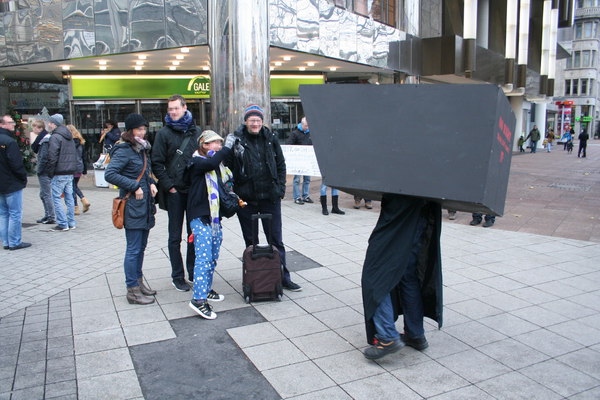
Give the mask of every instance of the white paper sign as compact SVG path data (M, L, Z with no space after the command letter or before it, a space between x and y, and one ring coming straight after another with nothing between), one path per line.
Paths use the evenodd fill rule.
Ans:
M285 158L287 174L294 175L301 175L321 177L320 169L319 168L313 146L307 145L282 145L281 147Z

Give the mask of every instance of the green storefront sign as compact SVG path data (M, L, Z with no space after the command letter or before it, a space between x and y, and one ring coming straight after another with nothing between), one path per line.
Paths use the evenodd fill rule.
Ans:
M211 83L209 75L106 75L102 76L94 75L71 75L71 85L73 99L164 99L174 94L180 94L185 97L194 98L210 98ZM324 79L323 75L298 76L294 75L282 75L278 76L271 76L271 97L291 97L298 96L298 88L300 84L324 84Z
M580 121L583 122L590 122L592 121L592 117L586 116L582 117L577 117L574 119L578 122Z

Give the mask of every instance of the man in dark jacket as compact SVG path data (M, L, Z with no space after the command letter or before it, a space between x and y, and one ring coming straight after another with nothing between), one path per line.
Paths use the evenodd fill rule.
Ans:
M533 129L531 130L526 138L526 140L530 138L531 138L530 146L531 148L530 153L536 153L537 145L537 144L540 139L540 133L538 129L537 130L537 125L534 125Z
M313 203L313 200L309 196L309 189L311 178L310 176L295 175L293 179L293 195L294 203L301 205L305 203ZM298 125L296 130L293 131L289 140L289 145L312 145L312 141L310 132L306 117L303 117ZM300 188L300 180L303 179L302 188Z
M52 133L49 140L48 149L47 165L46 170L48 175L52 180L52 194L56 221L57 225L50 230L52 231L66 231L77 228L74 213L73 186L73 174L78 173L78 154L70 131L63 125L64 121L62 114L53 114L48 121L48 127ZM64 202L67 208L66 215L61 197L64 197Z
M299 292L302 288L291 280L290 274L286 267L285 254L285 249L282 238L281 199L285 196L286 173L285 160L278 139L267 127L263 126L264 111L257 105L250 105L244 110L244 124L240 126L236 132L227 136L225 147L232 147L234 151L224 163L232 169L236 194L249 204L238 211L238 218L246 246L250 246L252 242L252 214L272 214L272 231L270 235L274 245L279 251L284 273L282 284L285 289ZM263 228L269 237L269 225L265 222Z
M387 193L382 197L380 217L370 237L362 274L362 282L363 303L368 343L373 344L363 352L367 359L377 359L394 352L406 345L422 351L429 346L424 334L423 317L426 316L438 322L438 327L442 326L442 285L440 243L441 221L441 208L439 204L419 198ZM404 335L399 335L394 323L401 313L404 318Z
M578 138L579 140L578 157L582 157L585 158L586 156L587 142L589 140L589 136L586 131L587 130L583 130L579 135Z
M51 179L48 175L46 170L47 164L48 147L50 136L46 130L44 121L40 120L33 121L32 127L33 133L38 135L31 146L32 150L37 154L37 169L38 179L40 186L39 196L42 201L44 209L44 217L36 221L37 223L50 224L55 224L54 208L51 187Z
M168 248L172 271L171 275L173 286L179 291L190 291L190 286L185 280L181 250L182 231L188 195L189 187L183 178L185 168L196 148L200 133L194 123L192 115L187 109L185 99L179 95L173 95L168 100L168 109L165 119L166 125L158 131L152 149L152 166L161 191L166 193L166 206L168 213ZM193 283L194 260L195 262L194 245L186 240L187 244L186 265L189 281ZM190 221L186 221L187 234L186 238L191 234Z
M103 147L105 152L109 152L110 150L120 138L121 132L114 121L109 120L104 123L104 129L98 143L104 142Z
M5 250L15 250L30 247L31 243L21 242L21 226L23 202L23 190L27 183L27 173L23 164L23 160L17 144L13 138L11 133L15 127L15 122L10 115L3 115L0 124L0 239Z

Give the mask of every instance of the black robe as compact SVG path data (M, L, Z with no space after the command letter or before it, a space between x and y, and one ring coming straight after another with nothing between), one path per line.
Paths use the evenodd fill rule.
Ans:
M372 318L382 299L390 292L394 309L394 321L403 313L401 301L399 284L407 267L416 228L421 214L425 217L427 224L423 232L421 250L418 257L418 273L421 284L421 290L423 301L424 315L438 322L438 328L442 327L442 280L440 242L441 226L441 206L428 200L400 195L385 193L382 199L380 217L370 237L362 274L362 290L365 321L368 342L372 344L376 332Z

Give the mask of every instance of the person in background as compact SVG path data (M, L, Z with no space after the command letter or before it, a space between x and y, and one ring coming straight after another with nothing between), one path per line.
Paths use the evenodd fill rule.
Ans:
M534 125L533 129L531 130L526 138L526 140L531 138L530 147L531 148L530 153L536 153L537 148L537 144L540 139L540 133L538 129L537 130L537 125Z
M337 189L331 187L332 208L331 213L341 215L345 215L345 212L340 209L338 205L339 197L339 193ZM329 215L327 207L327 195L326 197L327 190L327 186L321 183L320 194L320 200L322 208L322 215Z
M313 200L309 196L309 192L311 177L309 176L295 175L293 181L293 198L295 204L303 205L305 203L313 203ZM310 132L306 117L303 117L297 127L292 133L289 142L290 145L312 145L312 141ZM301 188L300 185L301 178L303 182Z
M145 305L154 303L155 299L151 297L157 293L144 282L142 270L145 250L150 230L155 224L155 207L153 198L158 192L152 174L151 162L149 154L151 146L145 139L146 135L147 123L143 116L139 114L129 114L125 120L125 131L122 135L121 139L111 150L111 160L105 172L106 181L119 187L121 199L125 197L127 193L131 193L125 205L124 226L127 245L124 260L125 281L127 289L127 301L131 304Z
M563 151L568 149L567 148L569 147L569 143L571 143L573 139L571 129L564 134L563 141L564 139L563 147Z
M578 135L579 143L578 154L578 158L580 157L585 158L586 156L587 142L589 140L589 136L586 130L585 129Z
M37 154L37 161L36 170L40 187L39 192L39 196L43 204L44 212L44 216L36 221L37 223L46 224L54 224L55 222L54 208L52 196L52 181L45 170L47 162L48 146L50 135L46 130L44 121L40 120L36 120L32 124L33 133L37 135L31 147L33 151Z
M84 213L88 211L91 205L78 186L79 181L82 174L87 174L87 167L85 161L85 140L79 131L75 127L74 125L69 124L67 127L73 136L73 139L76 146L78 157L78 170L80 171L73 175L73 185L74 211L74 215L80 215L80 211L78 206L77 197L80 198L83 205L83 211Z
M120 138L121 134L120 130L117 126L116 122L111 120L107 120L104 124L104 128L102 132L101 136L98 143L103 143L104 152L108 152Z
M518 140L519 153L520 152L525 152L524 147L523 149L524 142L525 144L525 139L523 135L521 135Z
M23 159L18 146L12 135L15 127L15 122L10 115L2 115L0 123L0 239L5 250L16 250L30 247L32 243L22 242L21 237L21 229L23 206L23 190L27 184L27 173L23 163Z
M362 197L354 195L354 204L353 208L356 209L360 209L361 203L361 202L363 199ZM365 208L370 209L374 208L373 207L372 204L372 200L365 198L364 201Z
M547 145L546 150L547 148L547 152L551 152L553 141L554 143L555 137L553 129L549 129L548 133L546 135Z
M471 226L475 226L480 224L482 221L483 217L482 213L472 213L472 220L470 223ZM482 226L486 228L489 227L493 226L495 222L495 216L490 214L486 214L484 218L485 218L485 221Z
M223 146L223 138L210 129L201 133L198 143L198 148L194 153L192 159L188 164L185 174L185 179L190 182L186 214L190 221L195 249L195 258L193 292L189 307L203 318L214 319L218 316L207 301L224 301L224 296L217 293L212 287L214 271L216 267L223 236L220 217L219 181L226 184L232 177L232 172L221 163L230 154L231 149Z

